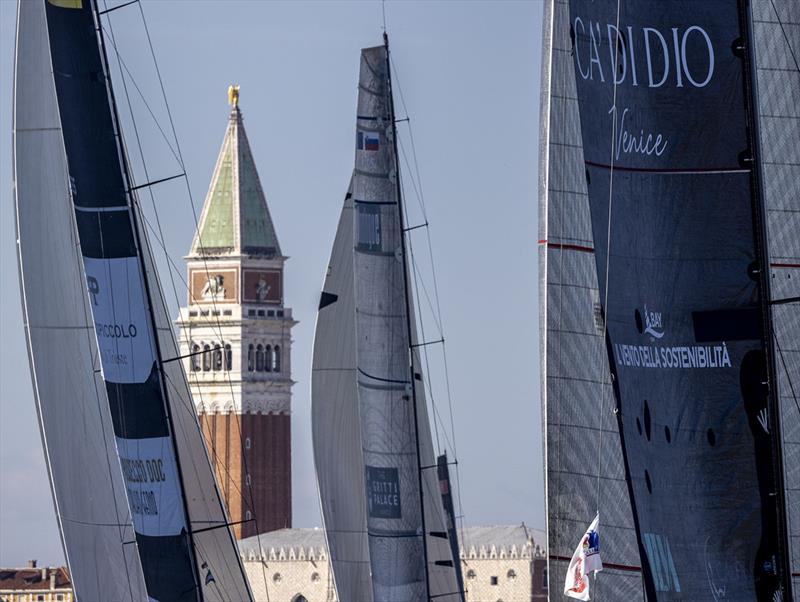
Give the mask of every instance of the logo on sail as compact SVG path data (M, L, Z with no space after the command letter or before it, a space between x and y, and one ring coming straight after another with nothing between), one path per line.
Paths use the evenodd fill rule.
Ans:
M648 311L646 304L644 307L644 312L645 325L644 332L656 339L661 339L664 335L663 318L661 312Z

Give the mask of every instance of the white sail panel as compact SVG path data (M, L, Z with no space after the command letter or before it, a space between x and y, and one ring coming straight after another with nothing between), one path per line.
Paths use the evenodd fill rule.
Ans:
M127 545L134 538L104 385L96 371L100 366L74 221L62 134L52 77L44 1L19 2L14 127L14 171L20 278L26 335L41 432L64 549L76 594L82 600L141 600L147 598L142 571L135 546Z
M354 282L353 277L353 207L351 192L347 192L342 210L321 297L314 342L312 373L312 427L315 466L320 496L324 527L339 600L373 600L367 539L365 486L362 466L360 428L356 382Z
M781 416L785 494L790 552L790 568L795 599L800 599L800 467L800 409L797 404L800 393L800 144L800 67L800 4L795 0L753 0L752 7L754 41L764 200L767 218L767 234L771 295L773 301L794 299L794 301L772 305L774 354Z
M563 582L574 547L600 506L604 569L594 588L599 599L644 600L639 554L627 486L604 338L583 154L570 29L569 5L566 0L546 0L544 9L540 142L539 263L540 268L541 396L544 435L549 581L555 587Z

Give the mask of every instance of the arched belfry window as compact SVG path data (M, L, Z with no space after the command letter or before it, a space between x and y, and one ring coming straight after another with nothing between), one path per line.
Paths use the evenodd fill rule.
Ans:
M273 352L273 363L272 368L274 372L281 372L281 351L279 346L275 345Z
M291 602L308 602L307 598L301 594L297 594L296 596L292 598Z
M255 370L255 348L253 344L248 345L248 371L251 372Z
M191 352L190 363L191 371L195 372L201 369L200 347L197 343L192 343L191 348Z
M202 365L203 371L207 371L211 370L211 350L210 345L206 344L203 346Z
M226 372L232 370L233 358L232 352L232 348L230 344L226 344L224 348L224 368Z
M265 367L264 349L262 345L258 343L256 350L256 371L260 372L264 371Z
M215 344L213 352L213 370L218 371L222 370L223 357L222 350L221 346L219 344Z
M272 364L273 360L272 355L272 349L270 345L267 345L265 355L265 371L269 372L272 371Z

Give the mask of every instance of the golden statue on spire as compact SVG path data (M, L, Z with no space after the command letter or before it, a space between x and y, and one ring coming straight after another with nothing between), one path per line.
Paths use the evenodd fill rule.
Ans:
M228 97L229 105L235 108L238 107L239 93L240 86L237 84L235 85L230 85L228 89Z

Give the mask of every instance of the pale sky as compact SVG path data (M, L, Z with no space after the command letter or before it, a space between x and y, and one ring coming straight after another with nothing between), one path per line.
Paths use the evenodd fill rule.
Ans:
M541 529L544 525L542 442L539 399L537 231L538 126L542 2L389 2L384 5L397 78L410 117L432 240L447 349L466 525L525 523ZM283 251L287 256L285 298L300 323L294 328L292 413L294 527L321 525L313 466L310 421L310 362L316 309L342 200L352 167L359 48L381 44L381 4L377 2L295 2L142 0L186 165L196 207L202 204L227 122L227 84L239 82L245 125ZM0 566L20 566L30 557L52 565L63 560L37 423L23 333L15 250L11 168L12 87L16 1L0 0L0 383ZM122 57L162 126L169 127L135 4L111 14ZM170 184L158 189L156 201L171 259L184 271L182 256L187 253L195 227L185 187ZM141 101L133 106L142 133L152 180L175 174L178 169ZM433 362L437 408L449 420L440 362ZM162 260L161 277L169 294L167 266ZM174 296L166 294L172 315L178 315ZM416 247L421 255L428 247L423 237ZM418 204L408 188L407 206ZM398 118L406 115L398 101Z

